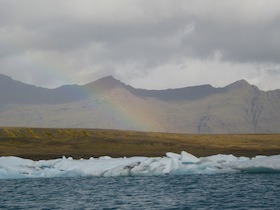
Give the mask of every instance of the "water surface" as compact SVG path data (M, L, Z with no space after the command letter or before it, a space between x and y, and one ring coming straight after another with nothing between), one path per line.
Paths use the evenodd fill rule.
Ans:
M216 174L214 175L197 175L175 176L129 177L89 177L22 179L0 180L0 209L277 209L280 205L280 174Z

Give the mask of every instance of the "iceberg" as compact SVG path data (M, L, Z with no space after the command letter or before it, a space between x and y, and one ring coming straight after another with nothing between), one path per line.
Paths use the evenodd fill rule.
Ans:
M102 177L123 176L155 176L178 175L203 174L236 173L280 173L280 155L268 156L257 156L253 158L243 157L236 157L232 155L224 155L220 154L207 157L197 157L189 153L183 151L179 154L169 152L163 157L135 157L113 158L106 156L102 157L76 160L70 157L63 157L58 159L34 161L17 157L0 157L0 179L38 178L65 177L92 176Z

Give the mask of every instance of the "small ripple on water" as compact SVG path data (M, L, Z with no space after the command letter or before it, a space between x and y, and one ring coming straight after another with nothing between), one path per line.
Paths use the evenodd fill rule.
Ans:
M274 209L280 205L278 190L280 186L280 177L276 174L224 174L222 175L200 175L178 176L154 177L114 177L106 178L98 177L35 179L7 180L0 180L0 209L198 209L227 209L231 208L238 209Z

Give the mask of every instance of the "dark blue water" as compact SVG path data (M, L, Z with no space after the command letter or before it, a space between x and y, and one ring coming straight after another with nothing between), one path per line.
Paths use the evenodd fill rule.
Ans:
M94 177L35 179L0 180L0 209L107 209L280 209L280 174L217 174L215 175L200 175L178 176L152 177L109 177L111 178Z

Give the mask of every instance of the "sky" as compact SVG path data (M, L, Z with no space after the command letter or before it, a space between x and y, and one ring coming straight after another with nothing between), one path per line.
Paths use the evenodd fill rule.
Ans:
M184 87L205 84L210 84L215 87L222 87L240 79L244 79L264 90L280 89L280 0L136 0L24 0L0 0L0 74L5 74L16 80L42 87L54 88L66 84L83 84L94 81L102 77L111 75L125 83L138 88L153 89L160 89Z

